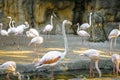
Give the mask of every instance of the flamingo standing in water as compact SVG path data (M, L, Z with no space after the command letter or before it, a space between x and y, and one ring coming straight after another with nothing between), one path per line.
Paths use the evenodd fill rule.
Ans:
M89 38L90 36L90 34L83 30L80 30L79 23L77 23L78 27L77 29L77 33L81 38L82 36L82 43L85 44L85 40Z
M16 72L16 63L13 61L8 61L6 62L1 65L0 66L0 71L5 71L7 73L6 78L6 80L10 80L9 75L11 73L13 73L13 75L17 75L18 76L18 80L21 80L21 74L18 72Z
M4 37L2 38L9 36L8 32L7 31L2 29L3 28L3 24L1 22L0 25L0 34ZM3 44L7 43L6 42L6 39L2 40L4 41Z
M93 64L92 66L94 60L95 62L95 66L99 74L99 77L101 77L101 72L98 66L99 59L100 55L99 51L94 49L90 49L88 50L84 51L86 52L82 52L84 53L79 55L83 55L89 57L91 59L90 66L90 77L93 77Z
M65 24L69 24L72 25L72 22L68 21L69 20L64 20L62 24L62 30L64 41L65 48L64 52L54 51L50 51L45 54L39 61L39 63L38 61L35 65L36 68L39 68L45 66L50 66L51 68L51 79L53 76L53 65L54 67L57 63L58 65L58 61L59 63L65 56L68 51L68 45L67 38L65 32Z
M117 54L114 54L112 55L112 61L114 63L115 66L114 65L113 70L114 70L114 66L116 70L116 76L118 76L118 72L120 72L119 65L120 64L120 55ZM114 72L114 71L113 71Z
M89 21L89 23L83 23L80 27L80 29L85 30L91 26L91 18L92 12L90 12Z
M51 15L51 20L50 18L51 23L45 26L44 30L42 31L45 32L46 32L48 36L49 39L49 35L53 28L53 15Z
M120 34L120 23L119 25L119 29L113 29L110 33L108 37L108 38L110 41L110 54L111 56L112 47L112 43L114 39L114 46L116 46L116 42L117 38Z
M18 37L18 50L20 47L20 35L23 34L24 29L30 28L29 27L29 25L27 21L25 21L24 24L17 26L15 30L15 35L19 36Z

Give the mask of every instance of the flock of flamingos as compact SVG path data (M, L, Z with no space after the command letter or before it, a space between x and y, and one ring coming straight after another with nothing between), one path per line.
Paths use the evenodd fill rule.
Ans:
M72 22L67 20L64 20L62 23L62 32L64 40L64 48L65 46L64 52L56 51L50 51L45 54L39 61L34 64L35 68L39 68L45 66L50 66L51 68L51 76L52 78L54 74L53 73L53 66L54 66L60 62L65 56L68 52L68 43L65 31L65 25L67 24L72 25ZM28 28L29 28L29 25L27 21L23 22L25 23L16 27L14 25L15 22L10 16L6 17L10 19L9 25L9 29L7 31L2 29L3 25L4 24L0 23L0 34L3 36L9 36L9 34L12 34L18 36L18 50L20 47L20 35L23 34L23 31ZM116 72L116 76L118 76L118 72L120 72L119 66L120 60L120 55L118 54L112 54L111 49L112 51L112 43L114 39L114 44L116 47L116 40L117 38L120 34L120 26L119 24L119 29L113 29L110 33L108 37L108 38L110 41L110 53L112 61L115 65ZM90 66L90 77L93 77L93 68L91 63L94 61L95 61L95 66L99 74L99 77L101 77L101 73L102 74L98 66L99 59L100 55L99 51L95 49L89 49L87 50L81 54L79 55L83 55L89 57L91 59ZM16 62L14 61L8 61L0 65L0 71L5 71L7 73L6 78L7 80L11 80L9 78L9 73L13 73L13 75L17 75L18 76L18 80L21 80L21 75L20 73L16 71ZM31 28L27 31L26 32L26 36L31 38L31 40L29 44L30 45L34 44L35 46L35 51L37 51L37 45L39 45L43 43L43 37L39 35L39 33L36 29L32 28ZM77 24L78 26L77 30L77 34L84 40L86 39L91 36L89 35L91 34L87 33L86 29L90 27L91 25L91 17L92 13L90 13L89 19L89 23L83 23L80 27L78 22ZM47 32L49 34L50 32L53 28L53 15L51 15L51 21L50 19L51 23L47 25L46 25L43 31L43 32Z

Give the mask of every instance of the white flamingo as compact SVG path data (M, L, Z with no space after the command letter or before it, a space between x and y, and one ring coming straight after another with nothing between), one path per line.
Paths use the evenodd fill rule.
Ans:
M85 43L86 39L88 39L90 36L90 34L83 30L80 30L79 23L77 23L78 27L77 29L77 33L82 39L82 43Z
M89 23L83 23L80 27L80 29L85 30L91 26L91 18L92 12L90 12L89 21Z
M8 34L15 34L16 29L14 25L15 21L13 20L12 19L10 16L6 17L10 19L9 25ZM11 25L12 25L12 26L11 27Z
M6 78L6 80L10 80L9 75L11 73L13 73L13 75L17 75L18 76L18 80L21 80L21 74L18 72L16 72L16 63L13 61L8 61L6 62L1 65L0 66L0 71L5 71L7 73Z
M0 34L3 36L8 36L8 32L7 31L2 29L3 28L3 24L1 22L0 24Z
M120 72L119 66L120 62L120 55L116 54L113 54L112 57L112 61L114 64L113 70L115 70L116 69L116 70L115 74L116 72L116 76L118 76L118 72ZM114 68L115 68L115 69L114 69ZM114 71L113 71L113 72L114 72Z
M24 29L30 28L29 27L29 25L27 21L25 21L24 24L17 26L15 30L15 35L19 36L18 37L18 50L20 47L20 35L23 34Z
M110 54L111 56L112 47L112 43L114 39L114 46L116 46L116 42L117 38L120 34L120 23L119 25L119 29L113 29L110 33L108 37L108 38L110 41Z
M53 65L54 67L57 63L58 65L58 61L59 63L65 56L68 51L68 45L67 38L65 32L65 24L69 24L72 25L72 22L68 21L69 20L64 20L62 24L62 30L64 41L65 48L64 52L54 51L50 51L45 54L39 61L39 63L38 61L35 65L36 68L39 68L45 66L50 66L51 68L51 77L53 77Z
M39 33L36 29L32 28L30 29L28 30L30 31L26 31L27 38L28 37L33 38L39 36Z
M30 41L29 46L33 44L35 46L34 50L36 54L34 59L33 62L33 63L39 60L39 56L37 55L38 49L38 45L42 44L43 42L43 37L42 36L39 36L35 37Z
M49 35L53 28L53 15L51 15L51 20L50 18L51 23L45 26L44 30L42 31L45 32L46 32L48 36L49 39Z
M9 36L8 32L7 31L2 29L3 28L3 24L1 22L0 25L0 32L1 36L3 36L3 41L4 41L2 45L4 45L6 43L6 39L4 39L5 37Z
M98 66L99 59L100 55L99 51L94 49L90 49L88 50L84 51L86 52L82 52L84 53L79 55L83 55L89 57L91 59L90 66L90 77L93 77L93 64L92 66L94 60L95 62L95 66L99 74L99 77L101 77L101 72Z
M33 38L32 39L29 44L30 45L34 44L35 46L35 51L37 51L37 45L38 45L43 43L43 37L42 36L38 36Z

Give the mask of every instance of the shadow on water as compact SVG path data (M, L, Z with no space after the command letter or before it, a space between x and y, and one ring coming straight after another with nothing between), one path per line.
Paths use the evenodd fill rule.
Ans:
M22 80L120 80L120 76L116 78L115 75L112 74L112 70L101 70L103 74L102 73L102 78L98 78L98 74L95 69L94 73L95 77L94 78L90 78L89 75L89 70L74 70L60 71L54 71L54 79L51 79L50 76L50 72L52 71L44 70L42 71L38 72L40 71L24 72L22 74ZM17 80L17 76L12 76L14 75L10 74L10 80ZM6 74L2 74L1 76L0 74L0 80L5 80L5 78Z

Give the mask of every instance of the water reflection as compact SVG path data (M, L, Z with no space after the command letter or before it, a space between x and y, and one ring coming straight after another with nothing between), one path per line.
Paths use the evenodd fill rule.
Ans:
M93 78L89 78L89 70L75 70L61 71L55 71L54 74L54 79L50 79L50 71L45 70L40 72L39 71L26 73L27 72L22 73L22 80L120 80L120 76L119 75L116 79L115 75L112 74L112 70L102 70L103 74L102 73L102 78L98 78L98 75L96 71L95 70L95 75L94 73L95 77ZM13 76L11 73L10 78L12 80L17 80L17 76ZM5 80L5 75L7 74L4 74L0 75L0 80Z

